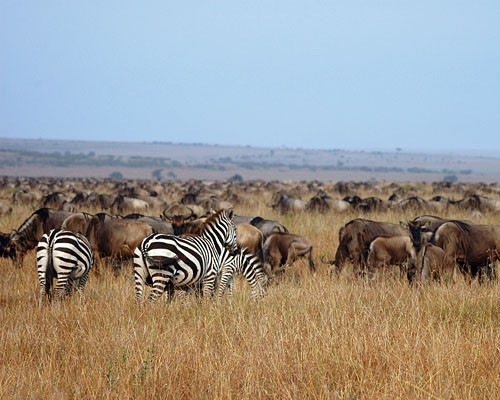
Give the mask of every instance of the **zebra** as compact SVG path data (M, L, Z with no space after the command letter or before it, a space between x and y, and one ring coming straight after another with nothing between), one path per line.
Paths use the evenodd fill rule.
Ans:
M226 259L223 263L223 266L221 272L221 277L218 289L218 298L221 298L227 287L229 290L231 296L232 294L232 284L234 273L241 273L245 277L251 288L251 297L256 298L264 294L267 281L263 265L258 257L245 247L241 247L235 255L227 254Z
M146 282L151 283L153 287L148 297L149 301L153 302L168 289L168 299L172 297L174 287L180 288L189 286L202 285L204 294L213 294L217 276L227 249L228 253L235 253L237 249L236 238L236 228L232 220L234 213L231 209L218 211L207 218L202 227L200 236L185 237L163 234L153 234L145 238L136 249L134 253L134 272L136 299L142 302Z
M54 298L61 300L64 290L66 295L71 295L73 289L83 289L89 276L90 270L94 264L94 260L90 244L86 237L80 234L60 229L53 229L48 234L44 234L37 246L37 266L39 282L39 305L40 307L46 294L50 301L52 296L51 291L54 277L57 281L54 290Z

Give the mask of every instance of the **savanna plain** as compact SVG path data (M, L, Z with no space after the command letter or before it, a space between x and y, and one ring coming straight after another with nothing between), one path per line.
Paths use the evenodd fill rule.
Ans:
M500 292L498 282L470 283L459 277L455 283L409 284L399 271L388 269L378 272L373 279L354 279L351 269L345 268L339 276L332 275L320 260L321 254L333 259L338 243L339 229L350 220L359 217L396 223L419 215L411 212L335 213L279 214L265 205L270 195L261 194L257 208L235 206L236 213L278 220L292 232L306 237L313 243L317 273L311 274L305 261L299 261L269 285L266 295L258 300L251 299L248 284L240 277L235 282L234 295L220 300L180 296L167 305L162 299L153 304L136 304L131 265L126 263L118 273L111 266L91 275L84 292L61 303L46 304L39 310L37 300L36 252L29 252L21 266L9 259L1 259L0 276L0 399L141 398L168 399L246 399L265 398L288 399L489 399L500 398ZM7 232L19 226L35 209L23 206L13 206L12 214L0 220L0 231ZM476 216L475 223L500 225L500 215L492 213ZM471 217L466 211L443 211L439 216L466 219ZM418 194L426 199L433 196L431 185L419 185ZM357 194L363 197L381 194L364 191Z

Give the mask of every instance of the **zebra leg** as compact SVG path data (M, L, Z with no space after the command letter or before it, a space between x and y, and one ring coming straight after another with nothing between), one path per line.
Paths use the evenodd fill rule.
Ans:
M143 259L142 258L142 254L138 253L134 253L134 272L135 288L136 300L140 302L143 300L145 284L148 277L150 277L147 268Z
M78 283L77 288L79 290L83 290L89 277L90 269L88 269L83 276L78 279Z
M216 279L217 277L217 273L213 273L215 274L210 274L204 277L202 283L203 288L202 289L202 293L204 297L214 297Z
M228 288L231 295L232 295L232 286L233 276L235 271L234 268L232 268L227 266L223 268L222 272L222 276L220 280L217 297L220 298L222 297L226 289L226 287Z
M67 292L66 291L66 287L69 283L68 281L69 275L69 271L65 271L63 272L59 272L57 278L57 280L54 291L54 298L58 300L62 300L63 296L63 293Z
M166 288L167 284L169 284L171 280L171 274L167 274L163 271L152 274L153 288L151 292L148 297L148 302L153 302L162 295Z
M38 273L39 277L39 307L41 308L43 304L43 298L47 295L48 297L48 293L46 289L46 278L45 271L40 271L39 269Z

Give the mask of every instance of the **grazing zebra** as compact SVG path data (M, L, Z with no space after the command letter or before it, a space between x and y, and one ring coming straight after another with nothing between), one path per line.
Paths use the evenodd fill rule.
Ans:
M51 290L54 277L57 281L54 291L54 297L61 300L64 290L66 295L70 295L73 289L82 289L85 285L94 262L91 247L88 241L83 235L59 229L53 229L48 234L44 234L37 247L37 265L39 281L39 305L42 306L44 294L51 300Z
M168 288L169 299L175 287L184 287L202 284L204 293L213 294L217 276L227 249L231 254L237 251L236 237L236 228L232 220L234 214L233 210L221 210L207 218L203 225L200 236L188 237L180 237L163 234L153 234L145 238L136 249L134 253L134 268L136 299L142 301L146 281L152 282L153 289L148 297L148 301L154 301Z
M218 291L218 297L221 298L227 286L231 295L232 295L232 284L234 273L241 273L245 277L251 288L251 297L256 298L264 294L266 284L267 280L264 273L264 268L262 263L259 258L248 249L243 247L234 255L228 254L226 259L223 263Z

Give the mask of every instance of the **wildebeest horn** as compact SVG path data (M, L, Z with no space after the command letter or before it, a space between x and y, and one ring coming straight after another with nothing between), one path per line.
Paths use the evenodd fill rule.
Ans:
M409 222L409 218L410 217L406 216L406 221L409 226L410 220Z
M162 213L164 217L168 219L172 219L173 218L173 214L167 214L165 209L164 211L163 209L163 213Z

